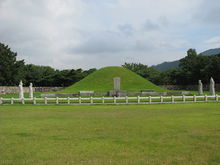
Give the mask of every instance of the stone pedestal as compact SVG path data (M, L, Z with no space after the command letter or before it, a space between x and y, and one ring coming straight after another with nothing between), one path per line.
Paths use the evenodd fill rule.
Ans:
M110 91L108 92L108 96L112 97L113 96L119 97L123 97L127 96L128 92L126 91L116 90L118 91L114 90L112 91Z
M79 94L81 96L85 96L89 97L94 96L94 91L80 91Z

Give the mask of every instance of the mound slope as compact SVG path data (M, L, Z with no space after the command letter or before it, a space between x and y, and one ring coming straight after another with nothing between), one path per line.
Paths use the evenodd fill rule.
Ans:
M68 87L58 92L66 93L70 93L82 91L90 91L103 92L113 90L113 78L116 77L120 77L121 79L121 90L132 91L138 91L147 89L151 89L159 92L160 91L165 91L165 89L163 89L154 84L140 76L133 72L125 68L121 67L106 67L100 69L89 75L85 78L71 86Z

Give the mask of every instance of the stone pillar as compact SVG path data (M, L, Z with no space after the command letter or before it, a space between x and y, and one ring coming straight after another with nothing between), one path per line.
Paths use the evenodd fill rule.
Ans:
M33 85L34 84L30 83L29 90L29 98L33 98Z
M199 80L198 83L198 93L199 95L203 95L203 85L201 80Z
M112 80L114 80L114 89L115 91L119 91L120 89L120 77L116 77Z
M22 81L20 81L19 86L19 98L22 99L24 98L23 88L23 84Z
M215 83L212 77L211 76L210 83L210 95L215 95Z

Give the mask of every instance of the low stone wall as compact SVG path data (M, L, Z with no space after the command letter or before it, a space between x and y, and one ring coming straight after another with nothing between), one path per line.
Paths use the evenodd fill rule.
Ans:
M198 85L161 85L159 86L165 89L174 90L193 90L197 91L198 89ZM203 90L205 91L209 91L209 84L203 84ZM215 84L215 89L216 91L220 91L220 84Z
M15 94L19 93L19 87L15 86L0 86L0 94ZM54 92L60 90L65 88L63 87L33 87L33 92ZM23 87L24 93L28 93L29 91L29 87Z
M198 85L185 85L187 86L181 85L161 85L159 86L165 89L174 90L193 90L197 91L198 89ZM0 94L15 94L19 93L19 88L16 86L0 86ZM33 92L54 92L66 88L64 87L33 87ZM108 94L108 92L102 92L98 93L94 93L95 96L101 96L99 95L107 96ZM216 91L220 91L220 84L215 84L215 87ZM203 85L203 90L209 91L209 85ZM24 93L28 93L29 91L29 87L23 87L24 91ZM140 95L140 93L138 91L136 95ZM134 95L134 93L131 94Z
M172 92L136 92L118 91L111 91L107 92L92 92L86 93L85 91L82 95L79 91L79 93L52 93L46 94L48 93L42 94L41 93L41 97L87 97L100 96L111 97L115 96L117 97L134 96L158 96L175 95L188 95L189 93L188 91L184 91L178 92L180 91L174 92L176 91Z
M63 89L66 87L33 87L35 91L33 92L55 92Z

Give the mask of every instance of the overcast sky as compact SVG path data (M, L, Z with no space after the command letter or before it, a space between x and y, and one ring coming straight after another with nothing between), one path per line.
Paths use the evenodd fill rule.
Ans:
M87 69L95 67L98 68L113 65L121 65L127 62L138 62L149 65L157 64L166 61L171 61L179 59L186 55L186 51L190 48L195 48L198 53L208 49L220 47L220 0L0 0L0 42L7 44L13 51L18 52L18 59L24 59L26 63L31 63L41 65L48 65L58 69L79 68Z

